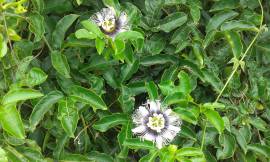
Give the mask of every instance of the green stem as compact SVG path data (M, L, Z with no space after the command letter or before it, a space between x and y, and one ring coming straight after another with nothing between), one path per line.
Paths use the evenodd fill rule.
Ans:
M4 24L5 29L7 37L10 50L12 55L13 55L17 65L19 61L19 59L15 53L14 53L11 41L9 35L7 24L6 20L5 15L6 14L2 13Z
M201 151L203 151L203 149L205 141L206 125L206 122L204 122L203 133L201 144Z
M248 52L251 48L253 44L254 44L257 39L259 35L262 30L262 26L264 17L264 13L262 5L260 0L257 1L259 2L261 9L261 20L259 30L256 35L251 42L242 56L242 57L239 62L242 62L246 56ZM241 64L237 64L235 68L233 70L226 82L219 94L215 101L216 103L219 100L224 91L234 75L240 65Z
M53 50L49 43L44 35L43 34L42 38L49 49L50 52L54 51Z

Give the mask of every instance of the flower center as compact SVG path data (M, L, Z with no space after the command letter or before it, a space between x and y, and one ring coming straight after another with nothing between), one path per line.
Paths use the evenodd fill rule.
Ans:
M161 131L165 126L165 120L162 114L160 114L154 113L153 116L149 117L149 119L147 125L147 126L153 130L158 131L156 132L161 132Z
M107 32L113 32L115 29L115 24L116 26L115 21L114 19L110 19L108 20L104 20L101 25L103 30Z

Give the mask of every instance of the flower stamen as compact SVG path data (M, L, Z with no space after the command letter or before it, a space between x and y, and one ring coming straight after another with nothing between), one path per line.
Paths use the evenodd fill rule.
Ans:
M108 8L104 8L99 12L98 12L91 16L90 20L97 24L104 34L114 39L114 38L117 34L125 31L130 30L130 26L128 22L127 15L125 12L120 12L122 13L118 16L117 16L115 11L114 8L110 7Z
M147 123L147 125L149 128L158 132L162 132L161 131L165 126L165 120L162 114L160 114L154 113L152 117L150 116L148 120L150 121Z
M182 125L181 119L169 108L164 106L161 110L162 105L160 101L158 100L150 101L148 100L145 104L141 105L134 113L132 117L134 123L136 127L132 129L133 134L137 135L140 139L152 141L156 143L156 145L159 149L171 142L174 138L181 130L181 123Z

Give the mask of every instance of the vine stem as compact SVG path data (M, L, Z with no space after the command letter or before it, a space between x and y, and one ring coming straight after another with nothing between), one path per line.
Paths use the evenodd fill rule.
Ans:
M203 151L203 149L205 141L206 125L206 122L204 122L203 132L202 136L203 135L201 143L201 151Z
M50 52L54 51L53 50L49 43L44 35L43 34L42 38L49 49Z
M9 46L11 53L14 57L17 65L19 61L17 60L19 60L17 55L14 53L13 48L10 37L9 36L7 24L5 14L2 13L4 24L5 29L8 41Z
M251 48L252 46L255 42L260 34L262 30L262 27L264 16L263 6L262 5L261 0L258 0L259 4L260 4L261 12L261 19L260 23L259 30L256 35L251 42L245 51L242 57L239 62L242 62L245 58L248 52ZM215 102L217 102L220 98L226 88L234 75L240 65L241 64L237 63L236 68L235 66L232 72L228 78L226 82L216 99Z
M260 23L259 30L247 48L244 53L239 62L241 62L242 61L243 61L247 54L250 49L257 39L261 31L262 31L262 27L264 16L263 6L262 5L261 0L258 0L259 4L260 4L261 12L261 19ZM226 82L218 96L215 101L216 103L219 100L222 94L226 88L228 84L237 70L240 65L239 63L238 63L234 69L233 70ZM201 145L201 149L202 151L204 146L205 140L206 126L206 122L203 128L203 132Z

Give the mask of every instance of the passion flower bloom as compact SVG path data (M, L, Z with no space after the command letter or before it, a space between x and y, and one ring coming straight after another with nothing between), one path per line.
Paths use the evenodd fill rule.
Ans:
M148 100L146 103L141 106L136 110L135 111L132 117L133 121L136 126L134 129L132 129L133 134L138 135L141 139L146 140L153 141L159 149L171 142L174 138L180 131L182 122L178 116L169 108L161 108L161 103L159 100L151 101Z
M100 28L103 33L113 38L119 33L126 31L130 29L128 22L127 14L125 12L121 12L119 17L117 17L115 10L111 7L107 8L103 8L100 12L98 12L91 17L90 20L97 24Z

